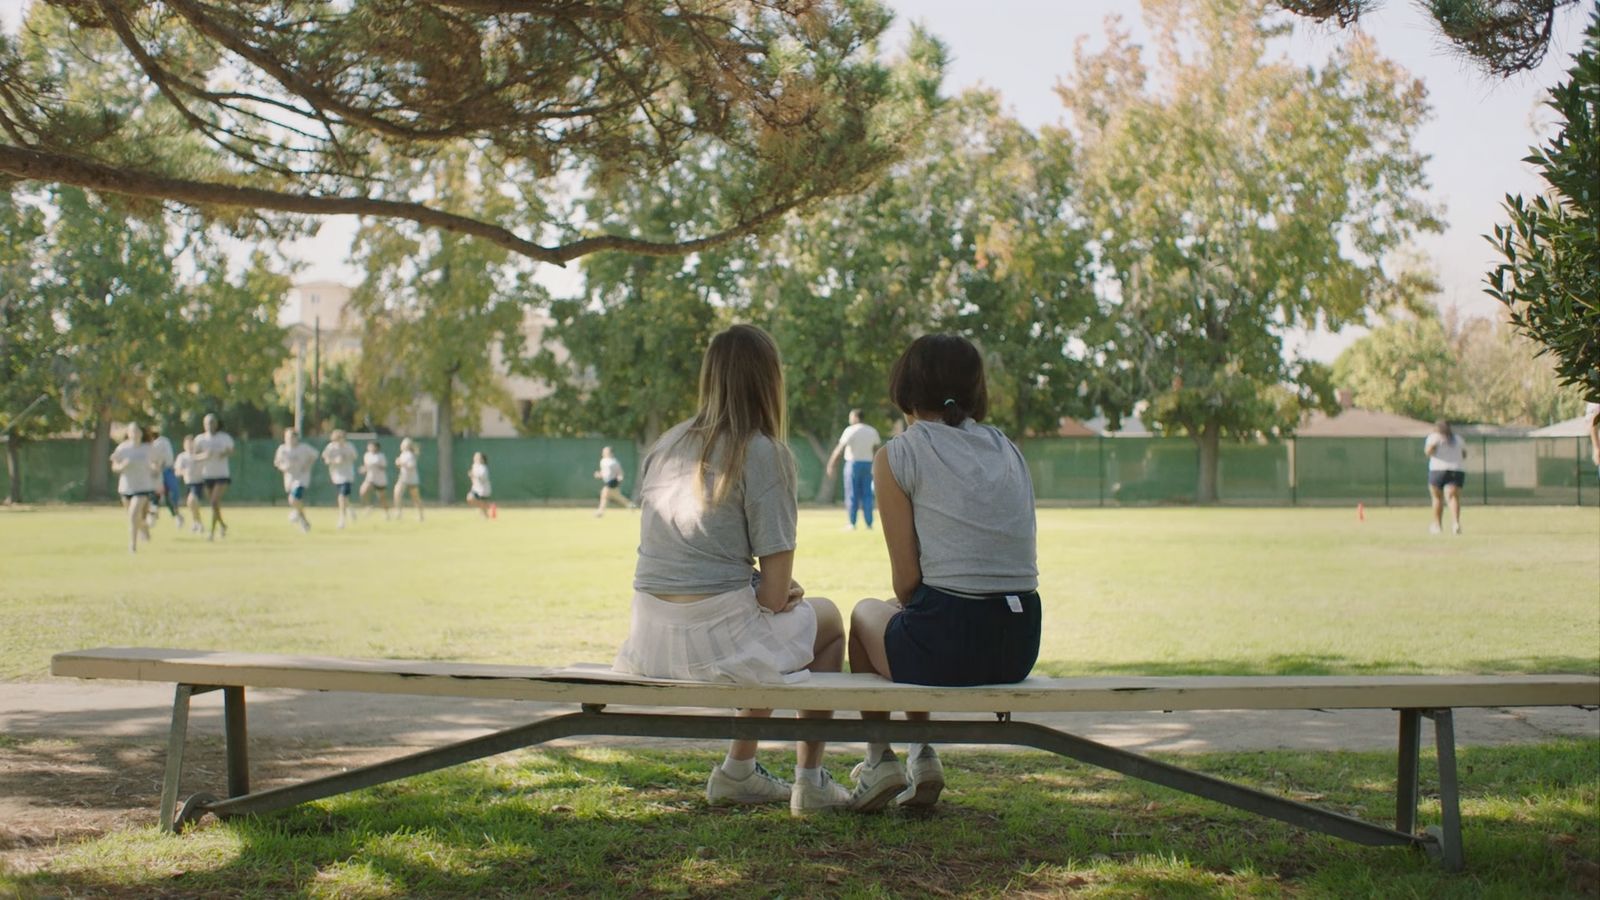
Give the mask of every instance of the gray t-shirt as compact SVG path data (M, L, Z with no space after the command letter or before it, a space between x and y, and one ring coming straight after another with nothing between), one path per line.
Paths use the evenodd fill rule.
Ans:
M634 589L651 594L717 594L751 585L757 557L793 550L796 546L797 488L790 452L762 434L750 439L742 476L721 504L708 506L710 492L721 465L721 453L714 454L703 482L695 475L701 447L697 439L684 436L690 423L684 421L665 434L644 458L637 500L641 508L641 526Z
M1037 586L1036 531L1033 490L1030 475L1019 449L998 429L965 419L959 427L919 421L885 446L891 472L911 501L923 580L928 586L962 594L986 594L1033 591Z

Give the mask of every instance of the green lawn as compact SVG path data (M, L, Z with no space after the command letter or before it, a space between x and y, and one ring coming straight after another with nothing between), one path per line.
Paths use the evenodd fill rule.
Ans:
M1041 589L1047 611L1039 671L1059 675L1105 673L1600 672L1600 517L1593 509L1488 507L1468 509L1464 536L1429 536L1423 509L1373 510L1359 523L1352 510L1045 509L1039 512ZM327 510L313 510L315 529L307 536L288 525L280 508L235 509L231 537L213 545L163 523L149 549L128 555L122 518L111 508L0 512L0 679L41 679L56 651L99 645L137 645L556 664L609 660L626 631L637 522L634 513L615 511L597 521L587 509L506 509L492 522L460 509L434 510L426 523L363 521L340 533ZM876 533L841 531L842 514L829 509L802 512L796 576L812 594L833 597L845 610L858 598L887 592L886 554Z
M755 896L1142 896L1595 897L1600 883L1600 743L1583 739L1532 747L1462 748L1468 873L1449 876L1417 854L1345 844L1040 754L950 751L948 799L930 816L838 816L793 822L785 810L729 811L707 808L700 791L712 754L674 750L556 749L521 752L251 820L214 822L177 841L144 827L70 837L30 871L0 869L0 896ZM1359 523L1352 510L1040 510L1041 589L1048 607L1040 670L1050 673L1600 672L1600 519L1593 510L1472 508L1464 537L1428 536L1423 510L1373 510ZM164 526L149 550L130 557L115 510L62 509L0 512L0 679L41 679L55 650L110 644L548 663L608 659L625 632L636 518L619 510L598 521L585 509L509 509L489 523L461 510L435 510L427 523L366 521L339 533L323 509L310 536L289 527L280 508L236 510L231 538L214 545ZM1378 821L1393 815L1391 754L1276 752L1185 757L1186 765ZM811 592L850 603L887 585L885 554L875 533L842 533L837 511L803 511L797 576ZM50 760L71 742L0 736L0 786L33 764L54 780ZM220 772L220 748L202 739L190 759L198 771ZM150 762L159 747L112 744L95 752ZM793 757L775 745L763 758L785 772ZM1424 775L1423 822L1439 818Z

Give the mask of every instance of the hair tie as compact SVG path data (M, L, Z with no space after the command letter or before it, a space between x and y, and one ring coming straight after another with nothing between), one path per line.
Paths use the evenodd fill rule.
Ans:
M954 398L947 398L942 405L945 407L950 407L956 404Z

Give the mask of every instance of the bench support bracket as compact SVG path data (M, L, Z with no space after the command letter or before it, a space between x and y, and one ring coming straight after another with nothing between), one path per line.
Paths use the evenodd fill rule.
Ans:
M1005 719L995 722L971 720L905 721L842 719L743 718L717 715L605 712L597 705L532 723L313 780L251 793L249 787L243 687L224 687L229 797L219 800L199 794L175 812L191 695L219 688L179 684L175 700L161 804L161 827L172 832L208 812L223 817L264 813L568 737L581 736L627 736L709 740L728 739L918 742L1027 746L1301 827L1370 846L1397 845L1425 849L1453 872L1463 868L1452 715L1450 710L1401 710L1395 827L1391 828L1231 782L1034 723ZM1434 720L1438 752L1441 825L1416 834L1421 717Z

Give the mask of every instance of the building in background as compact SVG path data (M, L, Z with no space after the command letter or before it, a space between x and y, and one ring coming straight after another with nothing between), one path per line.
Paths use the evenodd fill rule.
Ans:
M331 362L356 359L361 353L364 322L349 302L354 288L334 281L311 281L292 286L280 311L280 323L286 330L286 339L299 373L296 423L298 427L309 412L309 400L319 376ZM509 395L516 418L493 406L482 407L475 419L457 419L463 433L489 437L517 436L521 422L527 419L534 403L551 393L551 387L539 380L509 373L502 349L497 345L490 348L492 360ZM407 410L384 421L382 426L396 434L418 437L436 437L439 407L431 395L419 395ZM534 353L544 344L544 333L551 321L543 311L530 309L525 312L522 329L525 339L525 352Z

